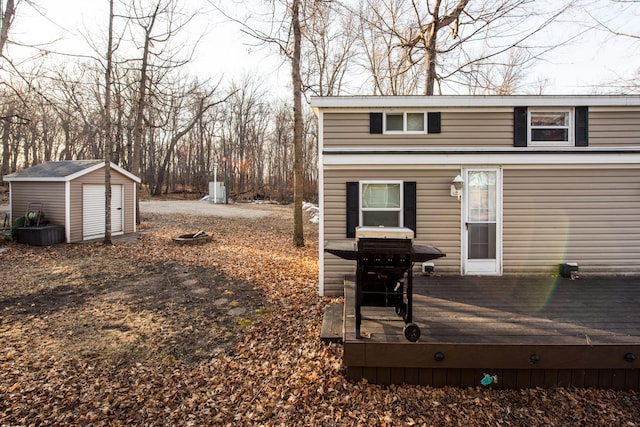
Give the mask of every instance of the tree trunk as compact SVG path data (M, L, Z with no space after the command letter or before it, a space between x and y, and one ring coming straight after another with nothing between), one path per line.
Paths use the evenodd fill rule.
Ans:
M132 152L132 158L130 166L132 173L137 176L141 176L142 139L144 130L143 125L144 111L146 107L146 90L148 75L148 64L150 52L151 38L151 34L159 11L160 3L158 2L155 10L151 15L152 20L148 27L145 28L145 37L140 74L140 79L138 83L138 94L134 127L133 147ZM135 201L136 209L136 222L140 224L139 197ZM142 187L138 186L138 193Z
M436 61L437 57L436 46L437 37L436 24L433 22L425 36L425 74L426 72L424 94L428 96L434 95L434 89L436 78Z
M113 33L114 7L113 0L109 0L109 22L107 54L107 65L105 73L105 129L104 150L105 172L105 234L103 242L106 246L112 244L111 237L111 166L111 161L113 145L112 140L111 111L111 84L113 45Z
M201 100L197 111L190 123L189 123L171 139L162 163L159 169L157 179L155 186L154 195L162 195L162 187L169 168L169 164L173 155L173 152L178 141L192 129L206 111L215 104L204 105L204 100Z
M2 27L0 30L0 55L3 55L4 51L4 47L8 39L8 35L15 13L15 7L14 0L7 0L2 18Z
M303 177L303 145L302 141L303 133L302 100L302 88L300 68L301 44L301 32L299 16L300 0L292 0L292 25L294 37L294 45L292 59L292 76L293 98L294 120L293 145L294 151L294 227L293 242L297 247L301 247L305 245L304 239L302 207L304 186Z
M11 134L11 118L14 113L12 105L10 103L6 116L3 121L2 148L3 152L2 159L2 165L0 173L0 179L11 172L10 163L11 159L10 155L11 151L10 146Z

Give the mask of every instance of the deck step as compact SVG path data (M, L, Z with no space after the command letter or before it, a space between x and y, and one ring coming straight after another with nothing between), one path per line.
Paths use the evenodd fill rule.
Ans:
M330 304L325 307L324 312L321 332L320 335L320 341L327 343L342 343L343 339L343 326L344 304L340 303Z

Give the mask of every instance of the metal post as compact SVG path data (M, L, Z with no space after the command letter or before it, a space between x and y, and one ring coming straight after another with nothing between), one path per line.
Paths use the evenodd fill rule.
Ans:
M213 198L214 196L214 203L218 204L217 203L217 170L218 164L217 162L213 164L214 168L214 193Z

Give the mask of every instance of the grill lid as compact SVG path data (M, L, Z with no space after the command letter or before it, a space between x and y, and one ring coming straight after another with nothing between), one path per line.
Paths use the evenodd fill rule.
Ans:
M382 226L378 227L372 226L361 226L356 228L355 235L356 241L362 238L392 239L406 239L413 240L414 236L414 232L410 228L404 227L386 227Z

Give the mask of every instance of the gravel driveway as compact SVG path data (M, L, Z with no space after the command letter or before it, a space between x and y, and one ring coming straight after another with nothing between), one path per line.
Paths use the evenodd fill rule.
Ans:
M210 216L230 218L262 218L270 216L287 208L278 205L236 204L215 204L200 200L169 200L167 201L140 201L140 210L142 214L187 214L199 216ZM10 211L10 205L7 203L0 203L0 219L4 217L4 213Z
M180 201L171 200L167 201L140 201L140 213L161 214L187 214L199 216L210 216L234 218L260 218L269 216L274 212L265 204L263 209L258 205L241 204L237 205L214 204L201 200L188 200Z

